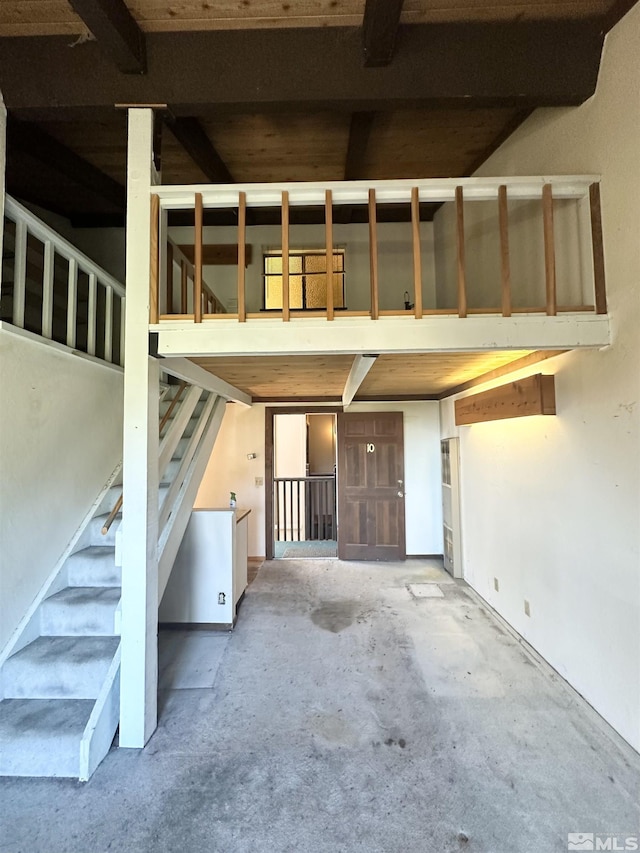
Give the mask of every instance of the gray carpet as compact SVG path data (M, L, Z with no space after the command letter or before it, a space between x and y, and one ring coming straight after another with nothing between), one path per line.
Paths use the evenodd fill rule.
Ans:
M431 563L363 564L326 561L266 563L247 592L235 633L222 638L207 634L163 640L162 682L160 726L144 752L113 750L87 785L62 780L0 780L0 852L5 853L102 853L107 850L143 853L366 853L565 853L569 831L632 834L639 832L640 761L551 672L535 663L468 593ZM443 598L416 598L407 585L439 581Z
M285 542L276 543L276 558L312 559L317 558L337 558L337 542L334 540L319 540L317 541Z

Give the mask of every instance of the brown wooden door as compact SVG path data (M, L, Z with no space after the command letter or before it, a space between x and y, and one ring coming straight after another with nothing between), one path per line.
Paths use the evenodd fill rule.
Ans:
M404 560L405 556L404 468L403 457L403 416L401 412L379 413L338 413L338 557L347 560Z

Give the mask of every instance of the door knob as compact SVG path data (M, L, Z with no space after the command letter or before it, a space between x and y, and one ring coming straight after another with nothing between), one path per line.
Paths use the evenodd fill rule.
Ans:
M404 493L402 491L398 491L397 493L398 497L404 497Z

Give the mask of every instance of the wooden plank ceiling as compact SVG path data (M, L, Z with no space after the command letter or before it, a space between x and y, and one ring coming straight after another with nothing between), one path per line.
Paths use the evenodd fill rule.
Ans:
M634 0L503 0L491 4L474 0L332 0L16 0L0 0L0 87L9 112L7 187L11 194L69 217L74 225L123 224L126 168L126 120L115 104L167 104L158 115L165 123L162 141L162 183L269 182L453 177L470 175L537 106L581 104L595 89L604 33ZM433 206L422 207L422 219L433 217ZM29 127L38 137L37 144L29 141Z
M262 28L345 26L360 26L363 17L366 0L243 0L128 0L128 8L143 32L162 32ZM605 13L612 4L608 0L539 0L529 3L522 0L502 0L492 3L472 0L405 0L400 20L402 24L419 24L461 21L512 21L595 17ZM1 0L0 5L0 36L67 35L80 35L87 32L87 27L66 0Z
M251 395L257 401L340 400L355 356L345 355L290 357L273 356L265 357L206 357L192 359L200 366ZM433 353L409 355L383 355L379 356L356 394L355 400L371 399L436 398L464 383L515 362L527 355L529 351L508 351L453 353Z

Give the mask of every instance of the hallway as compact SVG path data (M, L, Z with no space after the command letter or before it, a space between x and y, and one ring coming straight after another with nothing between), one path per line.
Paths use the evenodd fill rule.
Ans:
M548 853L567 850L568 832L615 834L621 838L640 834L640 759L551 671L531 658L464 586L452 581L433 560L410 560L403 564L347 563L326 560L266 562L247 591L235 633L162 633L160 723L145 752L113 750L87 785L68 780L0 779L0 853L100 853L104 851L252 853L441 853L466 849L475 853Z

